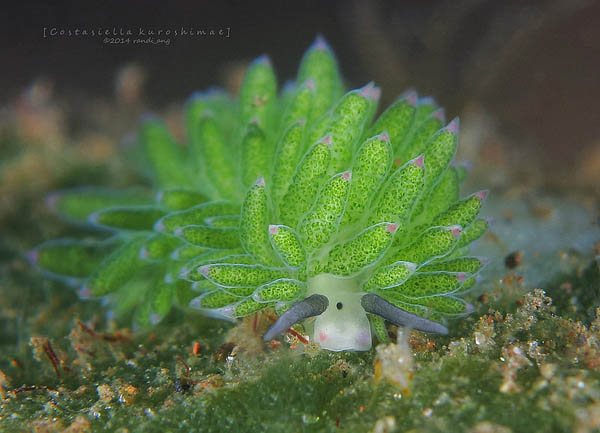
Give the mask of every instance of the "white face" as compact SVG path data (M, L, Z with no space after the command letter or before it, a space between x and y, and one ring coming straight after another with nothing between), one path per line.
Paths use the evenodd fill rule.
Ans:
M329 274L320 274L309 281L309 289L311 293L318 293L326 296L329 301L328 307L323 313L316 317L314 324L313 340L324 349L334 351L365 351L371 349L371 333L369 320L361 304L362 293L358 292L355 284L352 280L337 278Z

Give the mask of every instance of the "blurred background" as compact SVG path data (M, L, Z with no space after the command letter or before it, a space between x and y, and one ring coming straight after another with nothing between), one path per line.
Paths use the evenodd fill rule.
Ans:
M519 193L523 190L582 191L597 196L600 186L600 0L495 1L491 0L337 1L206 2L186 0L171 4L141 2L103 3L101 7L75 6L66 3L16 2L4 13L0 42L4 68L0 68L0 201L5 211L14 206L13 198L71 184L119 182L120 166L113 156L143 112L156 111L165 116L178 136L183 135L179 118L183 100L192 92L216 85L236 91L246 64L259 54L270 53L282 83L294 77L300 56L320 32L326 37L336 52L349 89L373 80L383 88L382 108L408 87L415 87L421 95L433 95L447 110L447 117L461 116L461 142L459 158L473 161L474 177L483 176L490 188ZM168 45L104 44L101 37L44 36L44 30L103 29L177 29L181 28L230 29L229 37L172 37Z
M258 55L269 53L281 84L294 78L300 58L319 33L323 35L334 49L348 89L359 87L372 80L383 89L380 110L411 86L446 108L446 118L461 117L458 161L470 161L473 167L462 195L484 188L492 190L483 215L497 219L475 253L492 258L480 287L512 307L524 290L542 286L561 308L560 314L576 313L591 322L600 298L598 279L580 283L584 269L600 269L600 12L600 0L523 0L271 1L182 0L175 2L98 2L98 7L72 2L20 1L3 4L0 14L0 362L0 397L4 370L18 385L39 368L28 345L32 335L53 335L61 345L73 328L73 317L102 319L98 302L80 303L75 292L40 276L25 260L26 251L47 239L89 235L84 227L74 228L48 210L44 199L50 191L82 185L126 186L141 180L122 156L141 115L150 111L164 118L177 138L184 140L182 110L186 99L192 92L218 85L236 93L246 66ZM229 36L171 37L169 44L108 44L99 36L43 36L54 31L178 30L184 28L208 30L228 29ZM484 309L487 297L481 296L476 304Z

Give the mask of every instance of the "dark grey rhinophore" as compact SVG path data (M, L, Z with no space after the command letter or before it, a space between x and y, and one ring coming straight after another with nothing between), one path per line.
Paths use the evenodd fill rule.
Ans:
M393 324L432 333L443 334L448 334L448 328L434 321L428 320L412 313L406 311L394 305L377 295L369 293L364 295L361 299L361 304L365 311L383 318Z
M296 303L288 310L280 316L278 320L274 323L264 335L262 340L267 341L271 340L284 332L293 325L307 318L322 314L327 308L329 304L328 298L325 295L314 294L309 297Z

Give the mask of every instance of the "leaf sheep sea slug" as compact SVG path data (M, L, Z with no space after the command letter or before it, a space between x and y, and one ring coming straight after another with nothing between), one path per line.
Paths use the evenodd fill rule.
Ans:
M385 321L430 332L446 333L445 319L468 314L472 308L460 297L473 286L484 260L469 255L469 245L486 231L488 222L477 217L486 195L485 190L459 199L459 190L466 173L463 167L451 164L457 146L458 118L445 125L444 112L431 98L421 98L409 90L375 119L380 91L373 83L345 94L333 52L320 37L303 56L296 81L278 93L275 75L267 56L258 57L247 70L238 98L216 90L194 95L186 105L187 144L176 143L161 121L150 116L141 121L135 157L145 161L154 182L155 198L139 190L116 191L88 188L57 192L48 198L53 209L76 223L97 226L98 241L63 239L44 243L28 253L30 260L46 273L78 286L81 298L106 297L115 315L132 315L139 326L158 323L174 305L194 307L213 317L233 320L270 307L280 317L263 337L270 340L301 320L314 342L331 351L371 349L373 332L382 342L387 336Z

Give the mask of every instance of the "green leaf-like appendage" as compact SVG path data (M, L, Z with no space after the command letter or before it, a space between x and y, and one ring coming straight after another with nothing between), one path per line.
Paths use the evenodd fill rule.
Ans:
M303 56L295 82L278 94L276 75L267 56L260 56L247 70L237 99L218 89L196 94L185 105L186 143L176 143L162 121L146 116L139 130L137 154L152 185L122 192L93 188L64 191L49 196L50 206L73 223L95 225L98 240L61 240L44 243L29 253L29 260L48 275L79 286L82 297L110 296L115 314L132 317L140 327L162 321L173 305L190 305L218 318L233 319L271 307L278 314L288 311L294 303L329 289L330 309L351 308L333 300L333 293L348 302L358 302L365 292L376 295L409 312L437 322L468 313L471 307L460 298L473 287L485 260L468 255L469 245L488 229L488 221L478 216L486 197L485 190L460 199L460 187L466 175L465 167L451 164L458 146L458 118L446 124L444 112L431 97L420 98L414 90L407 91L375 119L380 90L373 83L347 92L344 88L333 51L320 37ZM384 320L370 313L367 318L359 304L354 306L368 328L369 321L381 342L388 339Z

